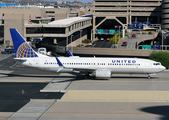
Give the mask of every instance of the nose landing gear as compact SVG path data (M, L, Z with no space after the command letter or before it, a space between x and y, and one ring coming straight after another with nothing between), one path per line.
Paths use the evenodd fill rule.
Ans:
M149 73L148 75L148 79L151 79L151 77Z

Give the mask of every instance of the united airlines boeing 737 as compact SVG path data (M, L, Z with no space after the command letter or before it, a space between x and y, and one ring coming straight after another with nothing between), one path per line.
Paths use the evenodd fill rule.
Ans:
M17 63L25 66L38 68L38 69L50 71L60 73L75 73L84 74L87 76L90 74L94 75L97 78L107 78L111 77L112 74L117 74L115 73L122 74L148 74L148 77L150 77L150 74L158 73L165 70L165 67L161 65L161 63L152 60L135 58L106 58L86 57L80 57L76 56L66 57L50 57L45 55L39 54L32 49L27 43L16 29L12 28L11 27L10 31L16 53L16 57L14 59Z

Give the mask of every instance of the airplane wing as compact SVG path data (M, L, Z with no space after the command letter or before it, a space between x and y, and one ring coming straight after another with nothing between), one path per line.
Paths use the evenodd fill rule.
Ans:
M56 58L57 62L60 67L62 68L73 69L71 70L78 72L76 71L83 72L93 72L98 69L88 68L80 68L70 67L72 68L68 67L65 67L57 57Z
M28 61L24 58L14 58L15 61L24 61L22 62Z
M73 71L88 72L93 72L97 70L98 69L88 68L70 68L74 70Z

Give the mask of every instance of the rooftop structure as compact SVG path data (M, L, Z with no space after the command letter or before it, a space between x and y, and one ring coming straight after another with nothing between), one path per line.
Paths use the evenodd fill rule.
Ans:
M73 18L69 18L55 21L48 23L48 27L49 26L53 27L51 26L56 27L68 27L74 24L81 23L83 27L83 22L88 22L86 21L93 19L89 17L71 17Z
M50 41L56 41L54 42L56 43L52 42L52 44L57 44L59 46L66 46L74 41L73 45L75 46L81 43L80 39L81 40L83 40L88 38L88 33L90 32L92 24L92 18L90 17L73 17L71 18L70 18L59 20L54 21L47 24L25 24L25 38L34 37L40 37L44 36L49 42L49 39L53 39Z

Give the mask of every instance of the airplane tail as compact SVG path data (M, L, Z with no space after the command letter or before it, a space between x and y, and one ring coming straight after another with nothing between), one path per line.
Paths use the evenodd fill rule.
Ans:
M29 58L38 57L37 53L31 48L31 47L24 39L20 34L15 28L10 28L10 31L14 47L16 54L16 58Z

